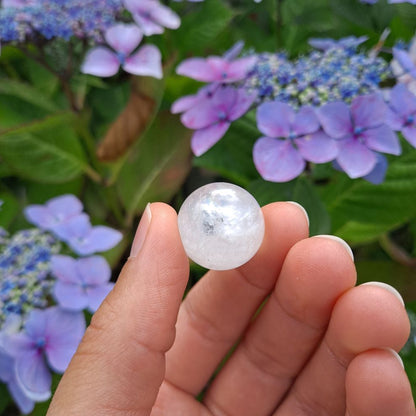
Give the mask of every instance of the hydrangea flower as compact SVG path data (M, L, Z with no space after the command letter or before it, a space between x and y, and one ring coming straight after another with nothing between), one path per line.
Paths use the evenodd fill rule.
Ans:
M388 123L393 129L401 132L406 140L414 147L416 147L416 96L410 92L404 84L398 84L390 91L390 98L388 103L389 107L388 118Z
M70 248L80 255L89 255L94 253L108 250L114 247L122 239L122 234L118 231L106 226L92 226L88 215L81 212L83 208L81 202L74 196L70 195L66 195L49 200L44 206L40 205L32 205L26 208L25 213L27 219L40 228L50 231L62 241L68 244Z
M53 231L54 228L60 224L82 213L83 209L82 203L73 195L63 195L51 199L44 205L37 204L28 206L24 211L27 220L38 227L45 230Z
M305 160L317 163L329 162L337 156L338 150L335 141L322 131L317 117L313 108L309 107L303 107L296 113L288 104L279 102L268 102L261 105L257 112L257 124L260 131L267 136L259 139L255 144L253 151L253 158L257 169L263 178L270 181L283 182L291 180L298 176L305 169Z
M313 47L324 51L333 48L338 48L350 50L355 51L358 46L368 40L367 36L356 37L354 36L348 36L337 40L330 38L309 38L308 43Z
M208 82L232 83L244 79L257 60L255 56L250 56L231 60L227 57L211 56L207 58L190 58L182 62L178 67L176 71L179 75L183 75L199 81Z
M180 20L179 16L166 6L162 5L156 0L124 0L124 4L127 10L131 12L134 20L139 26L145 35L148 36L155 34L160 34L164 32L164 27L171 29L177 29L180 25Z
M86 258L76 259L69 256L59 255L54 255L51 261L51 272L57 279L53 292L55 298L60 306L65 309L76 311L80 311L88 308L91 312L95 312L104 299L112 289L114 284L109 282L111 275L111 270L108 264L104 258L100 256L94 256Z
M114 51L104 46L98 46L89 51L81 68L81 72L102 77L109 77L115 75L121 66L125 71L137 75L145 75L152 76L156 78L162 78L161 54L158 48L153 45L145 45L141 47L134 53L133 52L141 42L143 35L140 29L135 24L122 24L120 23L108 29L105 33L105 41L112 47Z
M14 366L17 382L29 399L37 401L43 401L50 397L52 379L49 367L60 374L65 371L85 331L85 320L83 314L65 311L55 306L44 310L32 310L21 332L4 336L2 345L7 354L14 358Z
M362 177L368 174L375 168L377 161L376 152L398 155L402 152L398 139L390 127L385 124L386 105L378 94L356 97L350 107L342 102L328 103L317 110L317 114L323 128L328 135L339 140L339 154L336 160L342 169L352 178Z
M236 89L232 87L220 87L215 92L211 98L203 101L183 114L181 118L182 123L188 128L197 130L193 135L191 141L191 146L194 154L198 156L205 152L221 139L228 129L231 123L246 113L256 98L254 94L249 95L242 89Z

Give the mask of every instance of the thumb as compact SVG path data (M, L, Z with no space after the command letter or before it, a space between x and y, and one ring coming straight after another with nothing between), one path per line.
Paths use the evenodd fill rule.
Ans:
M156 203L147 207L139 226L133 244L131 256L124 267L114 288L93 317L82 341L59 385L48 412L46 416L97 415L103 416L116 415L149 415L165 374L165 352L172 346L175 335L175 325L179 308L187 282L189 266L178 232L176 212L166 204Z

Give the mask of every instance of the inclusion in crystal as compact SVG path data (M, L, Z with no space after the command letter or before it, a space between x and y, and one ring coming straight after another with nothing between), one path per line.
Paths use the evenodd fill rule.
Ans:
M238 267L250 260L258 250L264 237L264 220L261 208L253 196L241 187L228 183L212 183L199 188L187 197L180 209L178 216L178 225L182 242L188 257L196 263L206 268L216 270L226 270Z

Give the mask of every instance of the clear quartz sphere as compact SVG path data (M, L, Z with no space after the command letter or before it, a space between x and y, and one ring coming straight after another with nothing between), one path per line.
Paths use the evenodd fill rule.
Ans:
M241 187L228 183L219 182L206 185L199 188L187 197L180 209L178 217L179 232L186 252L189 258L205 268L216 270L227 270L240 266L250 260L258 250L264 237L264 220L261 208L253 196Z

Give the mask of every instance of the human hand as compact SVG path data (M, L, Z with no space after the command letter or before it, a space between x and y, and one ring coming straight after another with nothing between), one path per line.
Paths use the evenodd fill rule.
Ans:
M133 244L132 256L127 262L113 290L95 314L79 348L61 381L47 415L52 416L92 415L107 416L177 415L220 416L270 415L277 416L345 416L414 416L415 412L410 385L396 353L406 341L409 331L409 322L403 305L391 288L373 284L355 287L356 275L353 260L345 243L324 236L308 238L308 223L302 210L294 204L274 203L263 208L266 228L264 241L259 251L251 261L237 269L228 271L211 271L193 287L182 303L190 266L179 237L174 209L157 202L146 209ZM234 346L233 352L210 384L213 373ZM202 403L194 399L203 389Z

